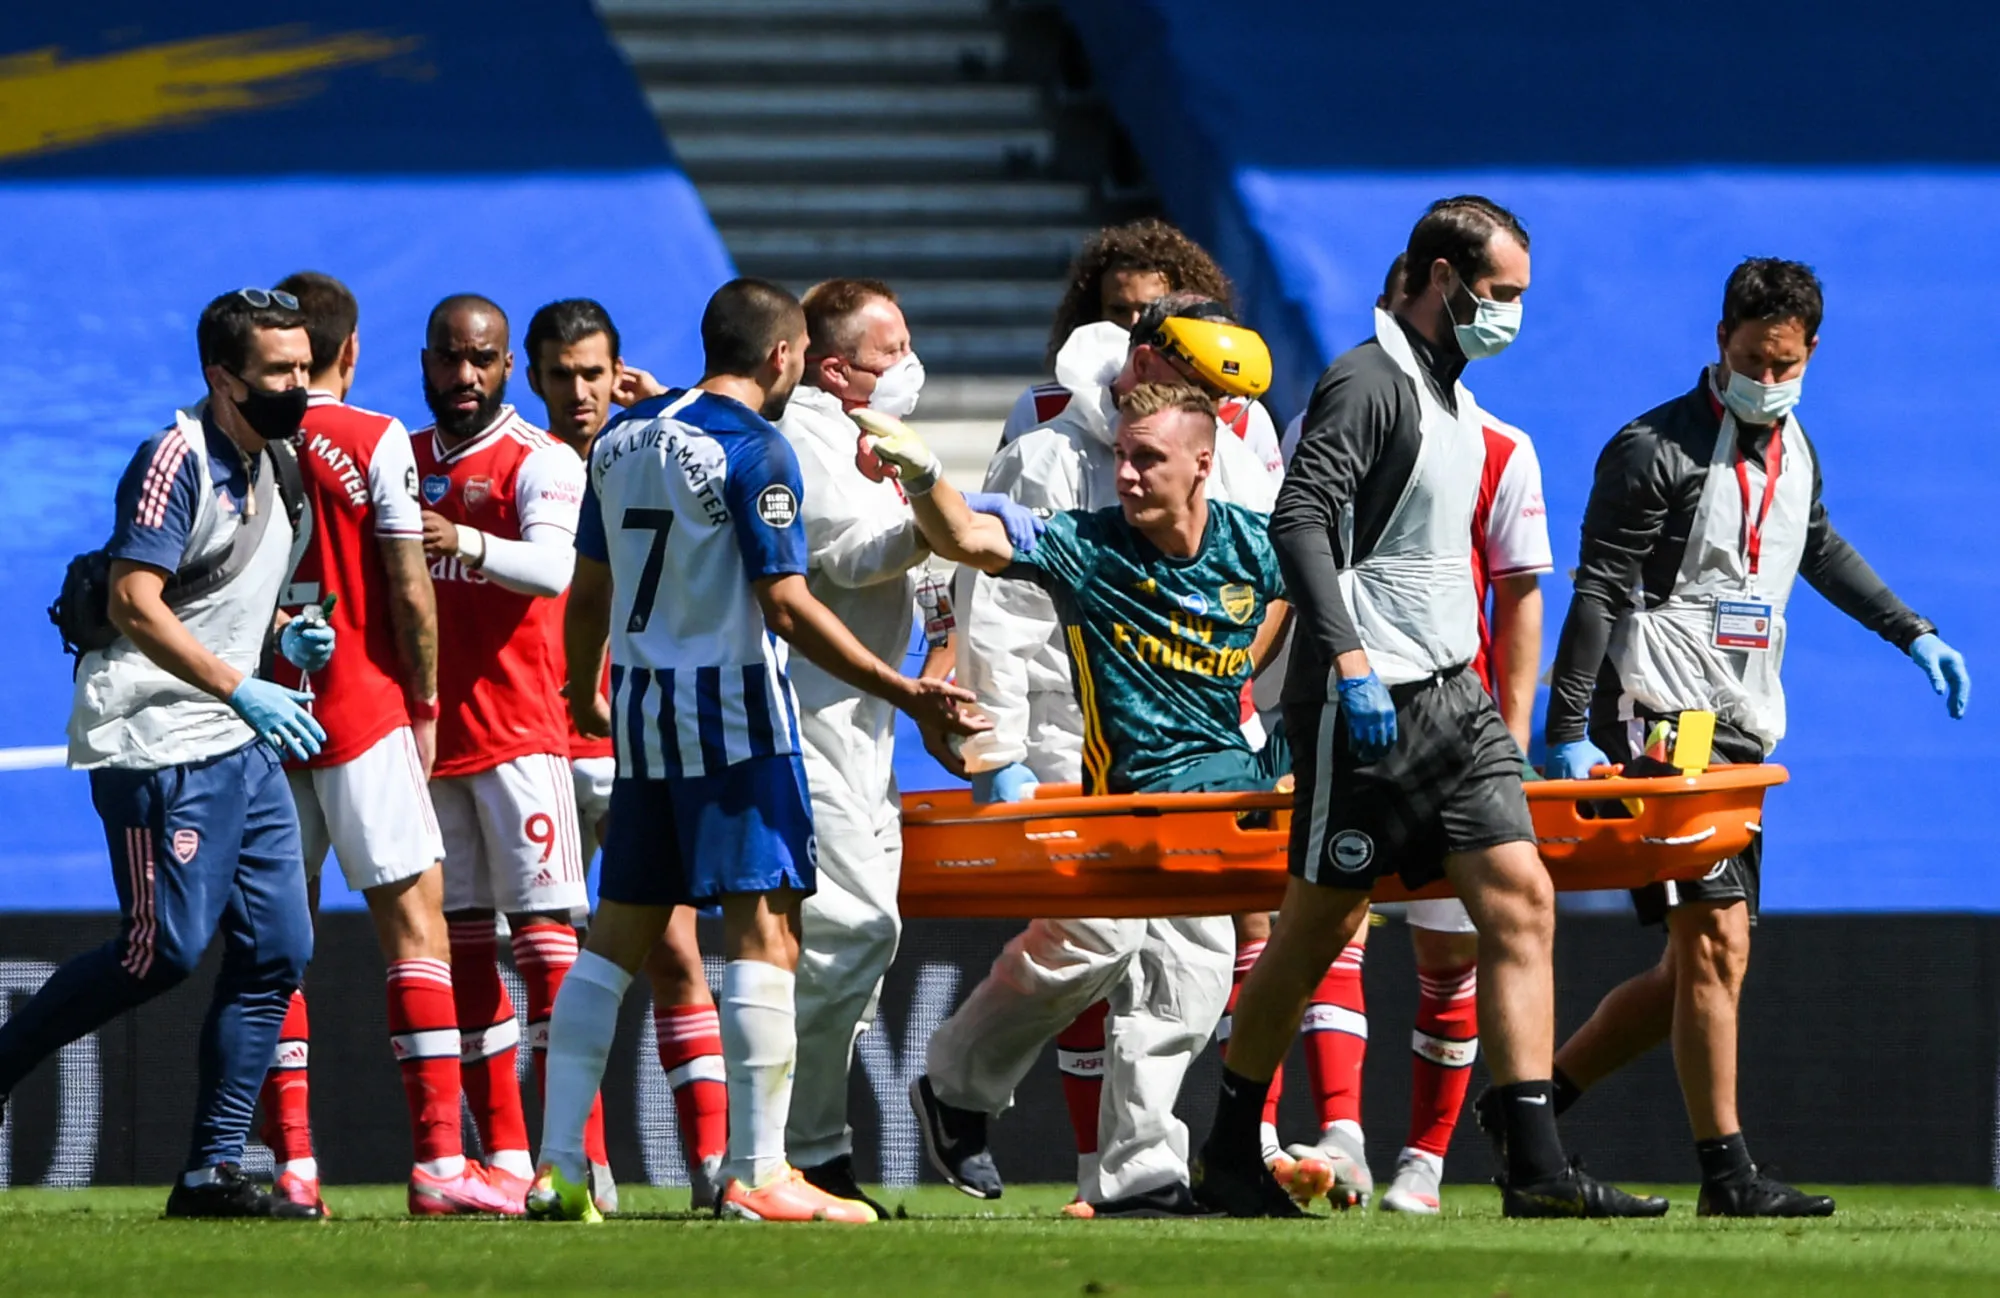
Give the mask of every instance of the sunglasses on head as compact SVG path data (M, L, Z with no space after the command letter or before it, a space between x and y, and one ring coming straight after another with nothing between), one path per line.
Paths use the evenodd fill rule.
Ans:
M245 287L236 291L236 295L254 308L263 309L273 306L295 311L299 309L298 299L291 293L278 290L269 290L253 287Z

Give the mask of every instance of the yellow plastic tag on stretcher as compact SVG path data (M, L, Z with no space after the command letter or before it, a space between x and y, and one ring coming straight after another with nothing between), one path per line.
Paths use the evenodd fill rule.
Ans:
M1670 764L1687 775L1699 775L1711 766L1716 717L1712 711L1687 710L1679 714L1676 739Z
M1642 752L1645 757L1663 763L1667 762L1667 746L1672 728L1666 720L1658 720L1648 731ZM1644 800L1639 798L1626 798L1620 800L1629 815L1636 818L1644 813Z

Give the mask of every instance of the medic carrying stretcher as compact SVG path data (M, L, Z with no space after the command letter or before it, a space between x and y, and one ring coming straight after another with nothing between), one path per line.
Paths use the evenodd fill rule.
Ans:
M967 790L914 793L903 797L904 855L900 904L905 918L1126 917L1232 913L1276 909L1285 891L1292 796L1288 792L1084 797L1077 785L1043 786L1032 801L975 806ZM1559 891L1629 889L1659 880L1700 878L1718 862L1742 852L1760 831L1764 791L1789 779L1777 764L1709 766L1714 714L1683 712L1672 756L1647 768L1672 772L1629 777L1610 767L1591 780L1531 781L1525 785L1540 852ZM1378 902L1449 895L1446 881L1412 892L1390 875L1374 889Z

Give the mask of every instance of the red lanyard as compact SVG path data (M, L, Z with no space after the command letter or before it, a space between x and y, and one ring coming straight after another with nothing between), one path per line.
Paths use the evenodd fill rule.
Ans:
M1765 459L1766 478L1760 506L1753 520L1751 516L1751 491L1746 457L1739 451L1736 457L1735 469L1741 492L1745 534L1745 549L1749 574L1759 572L1763 528L1771 510L1782 465L1781 425L1773 427Z

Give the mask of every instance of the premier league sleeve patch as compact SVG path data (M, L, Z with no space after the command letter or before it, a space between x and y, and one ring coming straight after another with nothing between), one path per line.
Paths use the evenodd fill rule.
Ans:
M780 484L773 484L764 488L759 494L756 501L756 510L759 517L766 525L779 529L789 528L797 519L798 503L795 493L787 486Z

